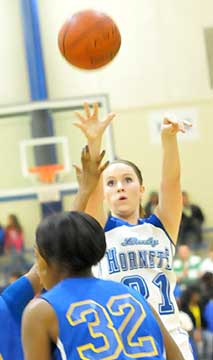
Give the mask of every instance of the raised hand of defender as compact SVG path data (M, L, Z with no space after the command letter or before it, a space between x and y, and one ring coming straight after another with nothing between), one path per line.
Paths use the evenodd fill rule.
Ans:
M164 136L176 135L178 132L185 133L187 129L188 128L192 126L192 124L188 121L178 121L175 116L165 115L162 126L161 127L161 134Z
M85 114L83 116L80 112L75 112L76 115L80 122L74 122L74 126L75 126L81 129L81 130L85 135L89 142L98 139L96 138L101 138L106 128L111 122L115 116L117 114L113 113L109 113L104 120L100 121L98 118L98 104L96 103L93 104L93 110L90 109L89 105L86 101L83 105Z
M102 151L100 155L95 159L91 158L88 146L87 144L82 150L81 157L81 163L82 167L76 166L78 165L73 165L74 169L75 168L77 180L79 184L79 186L84 188L85 189L90 192L94 190L98 183L101 174L105 169L107 166L109 162L108 161L101 165L102 160L105 154L105 151Z

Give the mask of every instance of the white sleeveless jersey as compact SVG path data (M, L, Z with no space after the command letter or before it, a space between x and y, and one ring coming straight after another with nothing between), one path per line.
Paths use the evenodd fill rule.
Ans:
M159 314L168 331L172 331L180 327L179 313L174 296L174 290L176 282L176 277L172 269L173 258L175 251L175 247L159 219L154 214L148 218L139 220L137 225L131 225L120 219L110 216L105 227L106 234L107 250L105 256L99 265L100 276L105 279L109 279L120 282L139 291L155 309Z

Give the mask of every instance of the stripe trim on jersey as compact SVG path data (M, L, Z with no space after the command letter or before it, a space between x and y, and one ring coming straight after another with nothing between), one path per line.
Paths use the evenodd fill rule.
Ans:
M57 343L56 345L59 351L60 351L61 359L63 360L67 360L67 358L63 344L59 338L57 338Z

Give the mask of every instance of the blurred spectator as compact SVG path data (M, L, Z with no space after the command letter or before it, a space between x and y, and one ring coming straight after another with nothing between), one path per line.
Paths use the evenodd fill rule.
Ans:
M208 256L202 261L200 271L201 269L201 274L205 274L207 272L213 273L213 249L212 245L209 249L208 254Z
M203 317L205 321L206 326L203 332L203 360L212 360L213 358L213 274L211 273L207 273L212 275L211 279L210 297L204 308L203 313Z
M179 314L180 324L181 328L185 330L188 334L189 336L189 340L192 348L194 359L194 360L198 360L198 357L196 345L193 338L193 334L194 326L191 317L185 312L181 309L182 293L183 293L180 289L178 285L176 287L177 289L174 293L177 303L179 310Z
M5 240L5 232L1 224L0 225L0 254L1 256L4 252Z
M12 252L10 251L19 253L23 251L24 245L24 240L23 231L18 219L16 215L12 214L8 216L8 223L6 227L5 240L5 251L8 253Z
M155 209L158 204L158 200L159 200L158 196L158 192L154 192L154 191L150 193L148 201L145 206L144 208L145 212L145 216L148 217L152 214L153 214L153 213Z
M213 360L213 273L206 273L201 279L200 286L192 285L187 288L182 294L179 300L179 306L181 313L182 325L189 333L192 337L192 347L196 345L194 349L195 353L197 352L199 360ZM187 320L186 314L189 316L193 324L192 332L190 332L190 323L188 318Z
M195 255L192 254L190 249L189 246L185 245L180 245L182 246L179 246L177 255L174 260L173 267L177 277L177 281L180 285L182 289L186 288L186 285L195 283L199 277L200 275L201 258L199 256Z
M207 272L203 274L199 281L201 290L202 292L202 301L204 305L212 298L213 298L213 273L209 272Z
M205 306L203 314L205 322L206 322L206 329L213 334L213 297L211 298ZM212 354L213 356L213 351Z
M196 345L196 349L198 354L198 358L203 360L202 354L203 352L203 338L202 329L204 322L201 305L200 304L200 289L196 286L190 286L185 290L181 296L180 301L180 310L187 314L190 318L193 324L192 337Z
M201 246L202 242L202 225L204 221L204 216L202 211L200 207L194 204L191 204L187 193L182 191L183 205L182 215L179 233L179 244L186 244L193 247L197 247Z

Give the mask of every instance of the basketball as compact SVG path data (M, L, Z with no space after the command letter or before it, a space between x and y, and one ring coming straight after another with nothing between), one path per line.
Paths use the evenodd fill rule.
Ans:
M114 21L106 14L92 10L85 10L75 14L65 22L60 31L58 37L58 44L61 53L69 63L81 69L91 70L99 68L111 62L118 52L121 44L121 38L119 30Z

